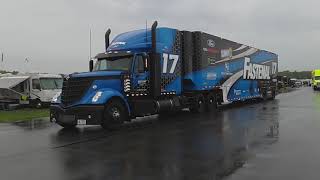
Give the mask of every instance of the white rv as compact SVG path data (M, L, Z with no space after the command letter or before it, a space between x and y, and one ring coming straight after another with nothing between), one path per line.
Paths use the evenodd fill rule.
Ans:
M61 75L49 74L23 74L25 75L20 75L6 76L0 77L0 103L9 103L24 104L28 104L38 108L47 105L49 105L53 97L57 94L61 92L62 87L63 79Z

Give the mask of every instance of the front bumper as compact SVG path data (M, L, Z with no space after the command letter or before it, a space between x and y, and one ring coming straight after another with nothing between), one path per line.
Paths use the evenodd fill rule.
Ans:
M56 121L62 122L64 123L77 124L78 120L86 120L86 124L89 125L96 125L101 124L102 118L103 118L103 114L104 106L102 105L80 105L66 108L59 106L61 105L52 104L50 107L50 120L51 122ZM63 118L66 117L73 117L75 118Z

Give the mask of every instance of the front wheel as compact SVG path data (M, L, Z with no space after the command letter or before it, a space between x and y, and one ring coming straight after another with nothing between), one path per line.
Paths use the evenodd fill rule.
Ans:
M31 100L31 105L34 109L35 108L39 109L43 107L43 105L40 99L34 99L36 100Z
M112 129L123 124L124 121L128 120L129 117L128 112L125 105L119 100L117 99L111 99L106 105L103 114L103 119L101 123L102 127L106 129Z

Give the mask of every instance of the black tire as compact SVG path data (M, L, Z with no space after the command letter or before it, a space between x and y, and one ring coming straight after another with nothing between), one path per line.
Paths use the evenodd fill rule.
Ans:
M206 98L206 109L208 112L213 111L213 112L216 111L217 107L217 98L215 94L213 93L209 93Z
M103 119L101 123L101 126L106 129L114 129L118 127L126 121L127 121L129 117L128 112L126 107L122 102L121 100L117 99L111 99L106 105L103 114Z
M276 90L272 90L272 95L270 99L273 100L275 99L276 95Z
M263 90L262 97L263 102L264 101L268 100L268 97L266 89L264 92Z
M41 101L42 100L36 99L31 101L31 106L35 108L39 109L43 107L43 105Z
M196 96L194 101L192 105L191 106L190 108L189 106L190 111L194 113L202 113L206 111L206 105L203 95L199 95L197 96Z

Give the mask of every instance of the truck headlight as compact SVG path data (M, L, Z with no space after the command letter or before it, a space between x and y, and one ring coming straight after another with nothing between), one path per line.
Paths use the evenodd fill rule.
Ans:
M58 93L54 96L53 97L51 101L52 103L56 103L57 102L59 97L61 94L61 92Z
M103 92L100 91L96 92L96 93L92 99L92 102L97 102L101 96L103 94L101 93Z

